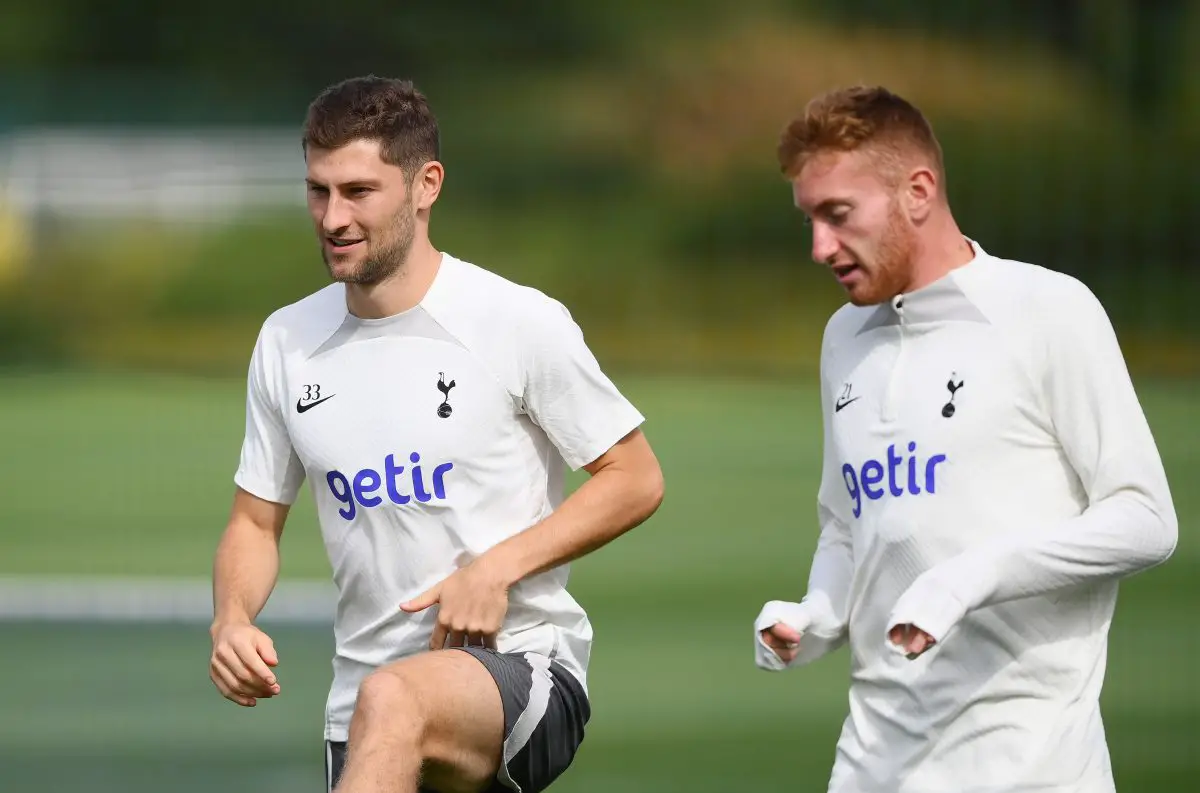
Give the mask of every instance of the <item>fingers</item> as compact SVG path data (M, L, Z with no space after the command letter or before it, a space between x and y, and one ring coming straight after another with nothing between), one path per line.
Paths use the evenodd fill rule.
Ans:
M236 649L230 645L222 645L217 650L216 659L221 668L226 671L233 680L231 690L249 695L261 693L266 694L266 682L258 679L241 657Z
M771 647L772 651L778 656L781 661L790 664L798 657L798 648L791 648Z
M789 664L797 658L798 654L798 648L771 647L772 652L782 661Z
M434 629L430 644L431 649L435 650L453 647L480 647L496 649L497 643L498 628L483 628L465 621L450 619L439 619Z
M911 624L895 625L889 632L889 641L901 649L910 660L917 658L936 643L935 639L917 626Z
M400 604L400 609L410 614L426 610L439 602L441 583L414 598L406 602ZM431 650L439 650L445 648L448 630L440 616L432 633L429 646Z
M798 647L800 639L800 634L784 625L776 625L761 631L764 643L773 649L794 649Z
M435 624L430 641L430 650L439 650L445 647L449 631L447 627L440 618Z
M767 630L775 638L784 646L791 645L798 645L801 639L800 632L783 623L777 623Z
M278 658L272 640L264 633L259 632L256 644L256 648L258 655L266 665L273 667L278 665ZM271 679L269 682L274 682L273 677L268 671Z
M256 703L255 699L240 693L241 685L237 678L224 665L219 663L215 659L210 664L210 678L222 696L240 705L247 707L253 707Z
M250 677L249 683L258 689L268 691L272 694L278 693L278 687L275 675L268 666L262 655L263 649L257 643L249 648L238 648L238 655L245 667L247 673ZM275 658L271 647L271 658Z
M926 633L918 629L914 629L914 633L911 637L907 647L910 658L918 656L923 653L934 644L934 640Z
M439 601L441 585L440 583L413 599L399 605L403 611L410 613L415 613L431 607Z
M799 659L801 636L812 628L816 619L823 616L827 610L831 616L826 622L832 622L832 610L817 596L800 603L776 600L766 602L754 621L756 636L756 663L762 668L774 670L790 667Z
M507 590L495 590L485 587L482 591L469 580L469 571L476 568L464 568L421 595L400 605L403 612L414 613L436 606L436 617L428 646L434 651L450 647L496 647L497 639L507 608Z
M270 698L280 693L280 687L268 664L277 666L278 660L271 640L252 626L244 626L229 633L218 637L210 662L210 677L222 695L240 705L251 707L255 705L257 698Z
M478 647L492 649L497 649L497 634L495 631L483 630L471 630L466 632L465 637L465 646Z
M497 645L497 631L474 628L462 628L453 626L442 628L444 635L443 644L438 644L437 628L431 642L431 649L441 649L445 647L478 647L496 649Z
M791 663L798 655L799 651L800 633L782 623L778 623L760 632L764 643L785 663Z

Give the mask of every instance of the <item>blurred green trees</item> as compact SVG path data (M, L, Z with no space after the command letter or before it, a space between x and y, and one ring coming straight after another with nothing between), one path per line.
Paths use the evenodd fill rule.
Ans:
M28 124L174 125L186 128L232 123L298 126L307 102L326 83L364 71L411 76L428 92L441 119L448 179L432 228L435 242L452 253L549 291L572 307L599 353L612 365L789 374L810 373L826 316L842 299L835 284L808 259L808 241L773 161L777 131L813 92L848 82L882 82L913 99L930 115L946 149L950 195L964 229L994 254L1031 261L1078 275L1105 300L1136 368L1163 373L1200 374L1200 320L1184 301L1200 287L1194 219L1200 207L1200 183L1190 169L1200 134L1200 71L1184 43L1200 26L1197 3L1067 2L855 4L755 0L667 4L555 4L542 0L500 5L473 0L411 5L380 15L375 4L259 3L247 11L227 0L187 6L144 4L136 14L90 0L49 0L0 12L0 132ZM325 283L303 209L243 217L230 225L181 229L139 218L95 230L41 233L37 223L8 221L0 240L0 353L0 360L45 359L242 372L256 326L270 310Z

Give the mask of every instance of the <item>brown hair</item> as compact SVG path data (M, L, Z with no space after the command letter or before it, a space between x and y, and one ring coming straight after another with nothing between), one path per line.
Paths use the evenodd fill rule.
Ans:
M348 79L325 88L309 105L304 124L302 143L305 152L309 147L336 149L358 140L374 140L380 143L382 160L399 167L410 177L425 163L439 158L440 147L437 121L425 97L411 81L367 75Z
M941 147L927 119L914 105L883 87L857 86L830 91L813 98L801 114L788 123L781 136L777 151L780 168L787 178L794 178L813 155L828 151L852 151L869 149L882 158L883 164L895 168L906 155L919 154L928 159L939 179L944 179L944 166Z

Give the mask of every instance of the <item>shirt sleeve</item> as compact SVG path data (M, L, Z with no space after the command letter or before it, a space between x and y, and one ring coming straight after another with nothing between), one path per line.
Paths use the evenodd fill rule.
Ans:
M523 318L521 343L523 354L521 402L524 410L545 433L573 471L594 461L644 422L644 417L621 393L603 371L586 343L581 329L561 303L547 298L530 309Z
M823 462L817 509L820 532L810 569L806 594L799 604L773 600L765 606L755 624L758 666L769 669L784 668L782 662L762 641L760 632L779 621L801 633L800 647L796 658L787 667L806 665L838 649L848 638L848 621L850 589L854 568L852 542L849 528L833 508L834 496L843 486L832 438L831 425L833 391L825 373L830 350L827 329L821 357L821 408L823 419Z
M1014 527L1014 533L954 557L921 575L900 601L887 625L914 624L939 640L968 611L1024 597L1038 596L1093 582L1124 577L1164 562L1173 553L1177 540L1177 519L1162 462L1130 377L1111 322L1099 301L1082 283L1072 280L1060 298L1045 333L1047 352L1043 377L1045 405L1062 449L1087 495L1088 506L1082 513L1056 525Z
M289 505L294 503L305 476L302 464L295 452L277 400L271 395L276 392L274 371L280 362L272 360L269 333L265 327L259 335L252 355L248 373L245 418L245 431L238 468L235 475L235 485L262 499Z

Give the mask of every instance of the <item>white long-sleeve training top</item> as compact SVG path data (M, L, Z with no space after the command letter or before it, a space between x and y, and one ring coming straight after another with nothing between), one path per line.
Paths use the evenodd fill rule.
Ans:
M828 790L839 793L1112 793L1114 785L1099 703L1119 579L1167 560L1177 543L1177 521L1164 469L1107 314L1081 281L1039 266L990 256L972 241L977 257L933 284L878 306L840 308L825 327L821 359L824 465L819 494L820 536L802 603L768 602L754 624L757 665L777 671L785 666L762 642L758 631L780 621L802 632L801 652L791 666L807 664L849 641L851 676L849 705ZM886 639L891 626L912 623L935 637L934 647L912 661Z

